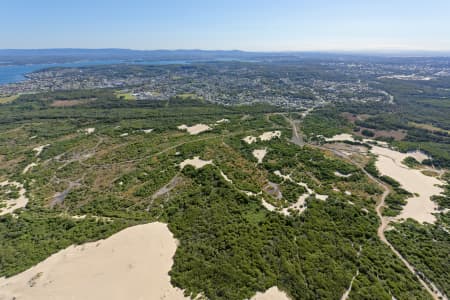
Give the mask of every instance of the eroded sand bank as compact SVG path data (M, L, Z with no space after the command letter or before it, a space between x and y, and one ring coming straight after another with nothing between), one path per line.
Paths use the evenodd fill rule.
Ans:
M289 297L283 292L278 289L278 287L274 286L267 290L263 293L258 292L255 296L250 299L252 300L289 300Z
M107 239L78 246L71 246L53 255L44 261L24 272L7 279L0 278L0 300L18 299L49 300L70 299L75 300L122 299L187 299L181 290L173 287L170 283L170 279L168 273L173 263L172 258L176 250L176 241L164 223L151 223L131 227L124 230Z

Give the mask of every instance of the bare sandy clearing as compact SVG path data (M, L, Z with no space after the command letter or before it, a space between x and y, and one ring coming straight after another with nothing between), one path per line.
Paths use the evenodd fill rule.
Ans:
M129 135L129 133L124 133L119 136L121 137L125 137Z
M253 144L251 143L257 142L257 138L253 136L247 136L241 140L245 141L248 144Z
M50 144L45 144L47 145L44 145L33 148L33 151L37 152L36 153L35 155L36 157L40 155L44 149L45 148L50 146Z
M410 192L419 195L407 199L407 203L404 207L401 213L396 219L403 219L412 218L421 223L427 222L434 223L436 219L432 213L437 213L437 204L430 199L431 196L441 194L444 190L436 185L442 185L445 183L434 177L424 175L420 170L415 169L411 169L403 165L401 162L405 157L411 156L411 153L402 153L386 148L375 146L371 150L371 152L378 155L376 166L380 173L391 177L398 181L403 188ZM421 159L422 154L416 154L419 159Z
M201 133L212 129L211 127L205 124L197 124L192 126L188 126L184 124L177 127L180 130L186 130L189 134L194 135L200 134Z
M141 131L147 134L152 132L154 129L144 129L142 130Z
M278 287L274 286L267 290L263 293L260 292L256 293L257 294L250 299L252 300L289 300L289 297L283 292L278 289Z
M176 249L176 241L165 224L159 223L142 224L128 228L102 241L90 243L79 246L71 246L53 255L29 270L7 279L0 278L0 299L4 300L17 299L56 299L87 299L189 299L184 297L182 291L171 286L168 273L173 263L172 258Z
M196 156L192 159L187 159L180 163L180 167L182 170L185 166L190 165L197 169L204 167L205 165L212 164L212 160L208 160L208 161L200 159L199 156Z
M0 186L2 187L6 186L11 185L19 189L19 197L16 199L10 199L6 200L6 204L7 206L3 208L0 208L0 215L4 215L9 213L13 213L16 209L22 208L26 206L29 200L26 196L26 191L22 184L18 182L11 182L7 180L7 181L0 182Z
M330 138L326 138L324 139L328 142L329 141L333 142L336 141L350 141L354 142L355 141L351 134L343 133L344 134L339 134L334 136Z
M263 148L265 149L257 149L253 150L252 154L253 154L254 157L258 160L258 164L262 162L264 158L267 153L267 148Z
M274 138L280 138L281 136L281 131L271 131L269 132L265 132L259 136L259 139L262 141L269 141L273 139Z
M82 130L84 133L88 135L89 134L90 134L94 133L96 129L94 128L84 128L86 129Z

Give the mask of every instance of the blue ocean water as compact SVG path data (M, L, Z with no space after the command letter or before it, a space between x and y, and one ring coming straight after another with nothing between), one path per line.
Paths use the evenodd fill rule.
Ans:
M39 70L52 67L80 67L98 65L103 65L124 63L135 64L155 65L174 64L186 64L188 61L178 61L174 60L170 61L134 61L112 60L101 60L97 61L84 61L68 63L43 64L21 65L0 65L0 85L9 83L13 83L21 81L25 79L25 74Z

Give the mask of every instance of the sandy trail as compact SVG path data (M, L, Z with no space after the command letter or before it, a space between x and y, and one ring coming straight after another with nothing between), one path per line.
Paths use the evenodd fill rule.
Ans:
M181 290L173 287L170 283L169 271L173 263L172 258L178 245L165 224L159 223L132 226L116 234L107 239L78 246L71 246L53 255L37 265L13 277L0 279L0 300L6 300L17 299L48 300L71 299L75 300L120 299L187 299Z

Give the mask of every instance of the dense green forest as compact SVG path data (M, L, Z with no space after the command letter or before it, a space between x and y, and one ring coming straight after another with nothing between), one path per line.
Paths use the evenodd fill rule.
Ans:
M245 299L276 285L293 299L336 299L342 295L357 272L350 295L352 299L431 299L415 277L377 236L379 222L374 207L382 192L358 167L307 144L302 147L290 143L291 127L286 116L299 116L294 112L264 104L248 106L224 106L205 102L200 99L177 97L162 101L127 101L117 98L112 90L100 90L59 92L24 95L14 102L0 106L0 180L13 180L23 183L30 201L24 209L0 217L0 276L11 276L26 269L67 246L105 238L125 227L158 220L166 222L179 242L170 276L173 284L193 296L202 294L211 299ZM437 242L436 257L431 261L421 259L423 249L407 253L405 249L416 240L415 231L409 232L411 238L397 233L412 225L408 222L397 225L399 230L390 232L388 237L430 279L448 293L448 276L438 278L448 263L444 258L449 244L444 235ZM352 130L353 125L339 114L343 111L326 107L313 112L304 119L301 128L308 138L319 134L327 136ZM306 189L299 181L315 192L307 198L305 211L287 216L267 209L262 204L263 199L281 209L290 206ZM190 166L180 169L179 164L186 159L198 156L214 163L197 170ZM242 140L247 136L257 136L271 130L280 130L281 137L249 144ZM194 136L176 128L182 124L193 125L199 123L208 124L212 129ZM90 99L72 107L54 107L54 100ZM252 153L254 149L267 149L267 155L259 165ZM265 190L269 183L279 185L281 200ZM175 178L176 185L171 192L158 195L158 191ZM393 180L385 178L398 194L402 192ZM55 195L68 190L66 197L57 201ZM274 175L276 171L291 177L292 181ZM22 172L32 161L38 164L26 172ZM46 145L38 156L33 148ZM393 194L390 206L400 201ZM335 176L335 172L352 175L346 177ZM326 200L319 200L317 194L329 196ZM216 123L225 117L229 122ZM88 216L81 219L73 218L80 215ZM90 134L86 128L96 128ZM423 247L430 247L427 239Z

